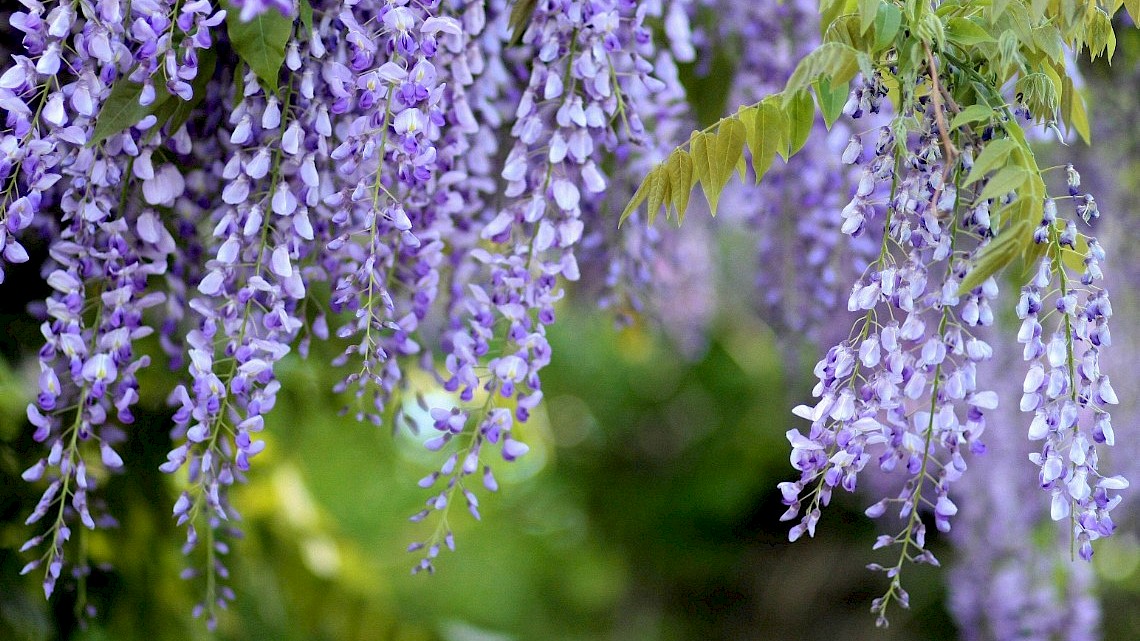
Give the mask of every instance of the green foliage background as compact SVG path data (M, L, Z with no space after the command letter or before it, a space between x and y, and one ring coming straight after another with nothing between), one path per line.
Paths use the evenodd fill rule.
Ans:
M231 556L237 605L222 626L220 638L294 640L696 639L815 638L819 629L848 631L841 638L913 638L932 621L945 621L935 575L914 597L928 608L898 619L891 635L879 637L864 610L876 587L862 568L873 532L847 496L815 541L791 546L776 518L782 509L772 487L786 476L785 411L788 391L774 337L758 320L739 317L722 327L703 358L690 364L677 359L674 347L642 326L616 332L603 315L567 305L552 339L557 357L544 384L548 401L525 435L533 451L517 464L500 468L503 490L483 501L484 524L460 513L452 516L460 552L444 556L436 576L410 576L411 557L401 549L421 533L406 520L426 496L414 484L434 462L409 433L392 434L336 416L341 400L328 391L335 379L326 353L289 361L281 377L286 387L266 429L270 446L236 500L248 535ZM124 455L130 472L107 489L122 528L94 536L90 548L93 559L115 563L114 570L95 571L90 592L104 613L85 631L74 630L68 592L48 605L41 600L35 576L16 578L21 562L14 551L26 536L21 514L37 499L17 477L36 450L19 426L28 385L11 368L4 369L0 466L5 491L0 506L0 639L156 640L205 638L201 625L188 617L193 596L179 578L178 533L168 515L174 492L156 469L168 449L162 398L145 398L135 438Z

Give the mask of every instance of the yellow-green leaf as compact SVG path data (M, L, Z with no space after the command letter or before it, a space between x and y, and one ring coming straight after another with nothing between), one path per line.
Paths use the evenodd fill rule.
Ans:
M717 202L719 198L719 192L714 193L711 187L713 180L708 149L709 145L708 138L714 134L694 132L690 139L690 154L693 161L694 178L700 183L704 195L710 206L710 211L715 214Z
M1010 192L1018 189L1029 177L1028 171L1023 167L1014 165L1002 168L989 179L979 198L983 200L1002 197Z
M1001 210L995 218L1002 223L1015 224L1023 222L1036 224L1040 222L1042 215L1044 196L1044 187L1037 175L1030 171L1028 171L1029 178L1016 193L1016 198L1008 206Z
M788 120L788 148L786 153L782 154L785 159L799 151L807 141L814 123L815 107L811 95L805 91L800 91L793 95L791 99L784 105Z
M826 35L826 28L830 25L845 11L846 0L820 0L819 5L819 21L821 31L820 36Z
M627 204L619 218L618 225L619 229L627 218L635 212L642 202L648 197L650 178L648 177L654 175L652 170L649 175L643 180Z
M717 167L717 178L721 184L721 190L730 178L734 169L743 157L743 152L747 134L745 125L738 118L727 118L720 125L716 139L718 156L720 163Z
M728 118L721 121L717 134L706 134L705 139L709 170L709 181L703 184L710 206L710 212L715 216L720 195L731 176L738 159L742 156L746 135L746 127L737 118Z
M954 116L950 124L950 129L953 130L968 124L979 122L987 122L992 118L995 113L993 109L986 105L980 104L975 104L967 107Z
M1140 0L1124 0L1123 4L1131 17L1134 24L1140 25Z
M880 4L880 0L859 0L860 35L865 35L870 28L875 22L878 13L878 9Z
M848 83L859 70L856 50L850 46L839 42L827 42L814 50L800 61L785 87L785 106L790 98L794 97L802 90L806 89L821 76L826 76L834 83Z
M1004 14L1011 0L993 0L990 7L989 18L991 24L995 24L1000 17Z
M959 287L958 294L963 295L982 284L985 280L996 273L1015 259L1021 252L1022 245L1027 242L1032 244L1032 225L1026 221L1022 221L1001 233L980 251L974 265L970 268Z
M670 186L669 190L675 207L678 226L682 223L687 209L693 185L693 162L689 154L680 149L675 149L668 158L665 164L668 173Z
M788 147L784 139L788 124L786 113L780 108L777 98L769 98L757 105L752 113L753 118L741 117L747 128L747 143L751 152L753 169L757 182L761 179L770 167L778 150L784 150Z
M1083 272L1085 268L1084 261L1085 255L1078 252L1065 246L1061 251L1062 262L1066 268L1078 273Z
M648 201L648 221L651 225L655 220L659 209L663 206L666 208L666 213L668 217L668 208L671 202L670 181L666 167L662 165L657 165L647 178L649 182Z
M1033 28L1033 38L1036 48L1041 51L1055 64L1063 62L1063 44L1060 31L1053 25L1049 24Z
M1067 75L1062 79L1063 87L1061 105L1062 118L1068 127L1077 131L1086 144L1090 142L1090 126L1082 94L1075 87L1071 78Z
M952 17L947 20L945 26L946 37L950 42L963 47L971 47L978 44L996 42L988 30L970 19L958 17Z
M1016 142L1009 138L1001 138L989 142L975 160L973 166L964 183L967 186L981 179L986 173L997 168L1008 159L1010 155L1018 146Z

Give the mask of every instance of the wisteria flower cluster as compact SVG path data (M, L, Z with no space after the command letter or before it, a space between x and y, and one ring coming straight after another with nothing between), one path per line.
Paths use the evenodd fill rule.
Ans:
M628 184L662 152L652 133L682 114L683 92L669 51L657 51L650 22L665 14L663 3L625 0L541 0L520 17L506 0L104 0L76 3L23 0L8 20L22 35L23 50L9 59L0 77L0 106L4 107L0 282L12 265L32 260L26 246L48 242L42 272L52 292L42 307L39 394L26 413L46 454L23 474L45 489L27 524L39 530L22 548L36 554L23 571L41 570L49 598L62 576L82 582L89 571L83 532L115 525L98 494L108 475L123 467L119 449L131 430L141 371L160 358L183 378L169 393L174 445L161 468L182 487L172 502L173 518L184 528L187 580L197 581L203 594L194 612L211 628L232 598L227 558L240 518L228 496L254 464L281 385L274 371L291 351L306 354L313 339L338 341L347 411L368 422L414 422L403 410L410 369L424 370L452 395L452 403L430 408L427 444L443 461L420 485L435 490L413 521L433 519L436 527L409 549L423 554L415 570L431 570L441 546L455 548L447 510L459 501L478 519L477 485L494 492L493 457L513 461L529 451L517 428L543 398L540 373L553 356L545 336L566 283L579 279L578 250L589 226L609 228L603 200L611 184ZM618 247L611 255L637 265L638 250ZM140 351L139 340L156 335L162 352Z
M1113 534L1112 513L1129 481L1100 468L1098 447L1115 444L1110 411L1119 400L1100 363L1100 351L1112 342L1107 323L1113 311L1102 282L1105 250L1077 227L1100 216L1094 197L1081 191L1079 172L1071 165L1041 170L1025 133L1035 125L1057 131L1059 122L1087 137L1088 124L1063 51L1041 52L1022 37L1026 21L1079 51L1111 55L1113 40L1097 13L1081 24L1035 9L941 8L936 14L888 2L863 4L855 11L824 2L823 39L769 95L698 132L649 173L622 214L628 216L647 200L651 219L663 206L667 216L682 222L693 186L700 185L713 213L733 172L777 190L786 176L771 168L774 156L790 157L804 148L818 111L832 131L851 131L847 144L833 149L838 162L857 167L848 203L833 206L830 217L800 205L788 221L762 223L807 231L810 246L835 259L829 227L850 238L846 270L820 271L807 252L794 253L792 261L807 261L791 273L812 275L825 291L839 272L853 279L845 305L854 323L815 366L814 402L792 410L811 427L787 431L796 480L780 484L792 541L813 534L836 488L854 492L868 465L906 477L899 490L871 504L866 516L898 518L902 527L879 537L873 547L898 549L889 563L868 566L887 574L888 590L871 604L878 625L886 626L888 606L910 602L900 578L906 563L940 564L927 545L928 523L947 533L959 507L950 490L967 472L969 458L983 454L987 415L1003 401L978 370L993 357L993 332L1005 266L1018 262L1031 274L1014 309L1021 325L1013 334L1029 364L1018 403L1027 420L1029 440L1043 443L1028 459L1039 468L1038 485L1049 494L1051 519L1067 523L1073 557L1092 558L1094 540ZM1003 34L990 49L969 41L988 24ZM825 292L810 298L826 313L836 314ZM1068 189L1066 196L1050 195L1047 179ZM790 288L769 287L771 300L780 300ZM1058 202L1072 203L1071 216L1059 213ZM794 320L802 324L813 316L801 313Z
M362 421L420 428L440 462L419 484L430 496L411 520L429 522L413 571L431 571L442 548L456 548L448 515L456 503L480 519L478 492L498 489L491 461L520 459L529 449L519 429L543 399L541 372L554 356L546 336L567 285L591 275L598 301L628 319L673 285L706 276L681 235L632 222L618 232L619 206L633 194L622 221L648 199L650 223L661 206L681 221L694 185L701 184L712 212L734 171L763 182L738 200L765 203L743 214L760 233L759 256L765 265L779 252L784 270L763 270L757 284L782 325L832 345L816 366L815 401L794 410L811 428L788 432L797 479L780 485L793 539L812 534L836 487L854 492L868 464L907 477L898 493L873 503L868 516L897 515L902 525L875 545L899 550L885 570L890 587L872 606L883 624L890 602L908 603L900 575L906 562L939 563L926 546L927 522L946 532L959 508L950 490L963 476L1000 398L978 371L990 358L1005 265L1031 264L1016 307L1026 371L1020 402L1053 518L1068 523L1075 556L1091 558L1094 540L1111 535L1124 478L1101 470L1097 448L1115 443L1109 409L1119 400L1100 364L1112 309L1102 281L1105 251L1078 227L1100 215L1074 168L1062 168L1068 196L1051 196L1024 132L1032 123L1088 130L1083 104L1066 69L1062 46L1111 56L1109 7L1077 12L1018 0L939 7L888 0L822 3L822 41L808 27L816 8L796 1L774 12L756 3L703 0L22 0L7 19L22 45L1 71L0 285L13 265L35 260L51 292L40 307L39 391L26 413L45 454L22 475L44 491L26 524L36 531L23 547L49 598L61 577L81 583L90 571L82 536L115 523L98 490L120 468L140 394L139 372L158 360L181 378L165 395L173 412L172 447L162 468L179 488L170 509L184 533L185 577L201 589L194 611L212 630L235 592L228 586L230 545L242 532L230 494L253 467L281 385L275 374L287 354L307 355L313 339L335 341L346 411ZM749 105L673 149L692 125L678 68L724 36L747 42L733 97ZM414 417L407 408L412 370L426 373L451 399ZM844 339L820 329L845 306L855 321ZM719 31L694 26L707 11L728 13Z

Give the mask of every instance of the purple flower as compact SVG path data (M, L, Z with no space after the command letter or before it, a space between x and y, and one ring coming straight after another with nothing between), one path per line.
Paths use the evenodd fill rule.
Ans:
M294 0L232 0L232 4L241 9L239 17L242 22L248 22L266 12L270 10L275 10L286 16L293 16L295 12Z

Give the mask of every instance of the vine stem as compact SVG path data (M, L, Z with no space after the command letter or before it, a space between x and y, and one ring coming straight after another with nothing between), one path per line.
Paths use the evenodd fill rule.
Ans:
M933 89L931 96L934 107L934 113L946 157L947 165L952 164L959 152L950 139L944 113L945 109L942 100L943 92L939 78L938 68L929 44L924 42L923 47L925 52L927 64L930 71Z

